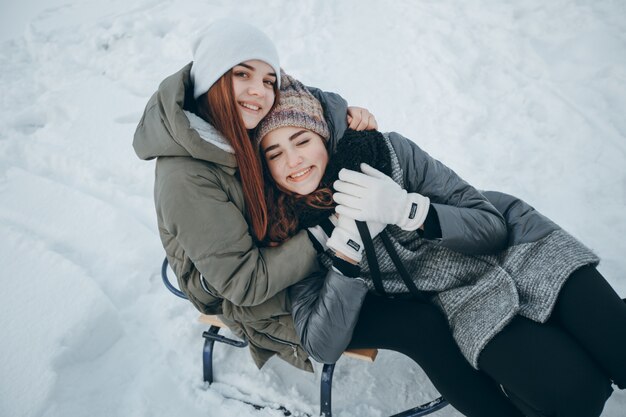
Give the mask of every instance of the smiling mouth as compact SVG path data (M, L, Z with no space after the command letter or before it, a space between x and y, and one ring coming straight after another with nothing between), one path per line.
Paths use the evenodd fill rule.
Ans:
M241 102L239 102L239 105L247 109L255 112L260 110L262 108L260 107L252 104Z
M312 167L309 167L305 169L293 174L288 176L288 180L292 181L293 182L297 182L303 179L312 171Z

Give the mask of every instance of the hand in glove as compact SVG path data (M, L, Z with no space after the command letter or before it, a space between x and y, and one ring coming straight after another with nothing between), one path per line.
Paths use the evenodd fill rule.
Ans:
M410 231L418 229L424 222L428 213L430 202L429 198L417 193L409 193L403 189L387 175L362 162L361 167L362 173L345 169L339 171L339 179L333 185L337 192L333 196L334 201L339 204L335 211L341 215L346 215L357 220L397 225L404 230Z
M323 252L328 249L327 245L327 241L332 232L337 225L338 215L334 213L318 225L307 228L308 233L310 238L317 250Z
M327 246L336 252L344 255L357 263L362 259L362 255L364 251L364 246L356 225L355 220L345 215L339 215L336 226L332 233L331 237L327 241ZM384 223L366 222L372 239L380 233L386 226Z

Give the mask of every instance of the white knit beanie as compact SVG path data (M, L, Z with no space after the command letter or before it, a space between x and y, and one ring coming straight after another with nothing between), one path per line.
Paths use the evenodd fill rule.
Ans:
M265 33L250 24L235 19L221 19L212 23L203 31L195 42L193 49L193 62L191 70L191 79L194 85L194 99L207 92L220 77L236 65L248 60L260 60L265 62L273 68L277 76L278 87L280 87L280 65L277 51L273 43Z

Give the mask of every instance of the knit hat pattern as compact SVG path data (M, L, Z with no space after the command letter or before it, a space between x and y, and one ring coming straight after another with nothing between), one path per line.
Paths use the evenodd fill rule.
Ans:
M304 85L294 78L283 72L281 74L281 85L279 101L274 108L258 125L255 137L258 146L265 135L276 129L283 127L299 127L307 129L320 135L325 141L329 139L330 133L328 126L325 120L321 103L308 91Z
M191 77L194 87L194 99L207 92L218 79L236 65L249 60L260 60L265 62L273 68L276 74L280 74L280 64L278 54L274 44L267 35L257 28L245 22L233 19L220 19L209 25L196 40L193 46L193 62L191 70ZM278 87L280 87L280 77L277 77Z

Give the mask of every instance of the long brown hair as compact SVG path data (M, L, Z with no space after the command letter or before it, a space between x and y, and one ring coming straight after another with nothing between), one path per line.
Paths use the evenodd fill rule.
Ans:
M233 91L232 71L227 71L207 92L196 99L196 110L199 116L216 128L230 143L234 150L242 185L247 217L254 235L258 241L263 241L266 237L268 222L268 213L265 198L262 168L259 155L253 144L237 107ZM275 97L274 104L279 101L279 90L275 83L274 88Z

